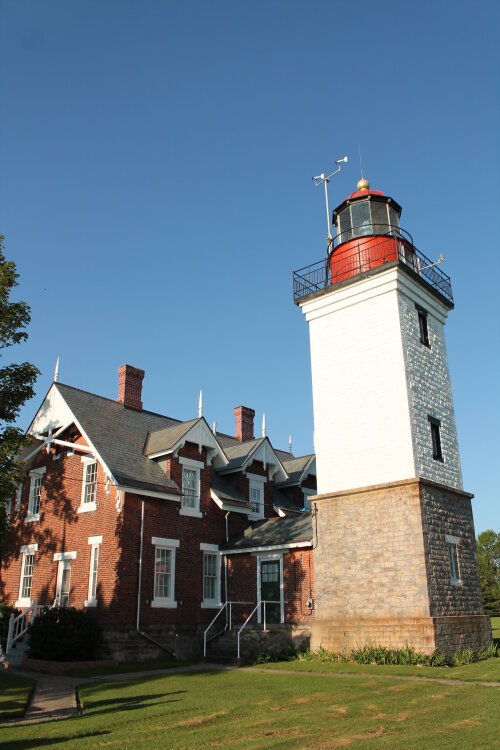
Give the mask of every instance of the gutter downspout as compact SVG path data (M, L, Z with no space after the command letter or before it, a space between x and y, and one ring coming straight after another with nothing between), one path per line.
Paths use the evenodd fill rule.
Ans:
M142 637L152 643L163 651L170 655L171 657L175 658L175 654L167 649L140 629L140 612L141 600L142 578L143 541L144 535L144 522L145 504L144 499L141 502L141 527L140 544L139 567L138 594L137 597L137 607L136 630Z

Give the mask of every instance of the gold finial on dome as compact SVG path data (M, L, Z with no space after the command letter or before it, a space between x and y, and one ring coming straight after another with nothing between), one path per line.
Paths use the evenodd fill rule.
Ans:
M357 191L368 191L370 187L370 185L369 181L364 178L363 178L357 182Z

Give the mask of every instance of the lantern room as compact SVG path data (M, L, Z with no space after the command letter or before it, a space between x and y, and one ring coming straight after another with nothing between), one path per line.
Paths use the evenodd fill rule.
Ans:
M350 195L333 213L333 223L337 231L337 245L355 238L373 235L399 234L402 208L391 198L386 196L383 192L376 190L370 190L370 185L367 179L361 179L357 185L357 190Z

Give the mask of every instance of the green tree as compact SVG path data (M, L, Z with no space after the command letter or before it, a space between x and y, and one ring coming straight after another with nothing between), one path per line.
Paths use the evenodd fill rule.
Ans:
M493 615L500 615L500 533L497 533L492 530L487 530L478 535L477 547L479 570L484 609L486 614Z
M23 467L16 457L26 440L22 431L14 426L22 405L34 395L34 386L39 370L29 362L18 364L9 364L0 368L0 555L2 554L7 523L6 512L6 505L12 498L16 486L22 475ZM14 262L6 260L4 253L4 236L0 234L0 358L2 350L26 340L27 336L25 329L31 318L29 305L22 301L14 302L10 300L11 291L17 284L18 276Z

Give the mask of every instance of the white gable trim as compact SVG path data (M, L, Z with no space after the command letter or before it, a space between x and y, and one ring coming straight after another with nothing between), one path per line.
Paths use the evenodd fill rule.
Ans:
M170 449L157 452L148 456L151 460L159 457L178 453L184 446L187 441L198 445L200 454L204 446L207 450L207 464L211 464L219 467L227 464L228 460L222 448L204 418L200 418L189 429Z
M263 463L265 471L269 465L269 479L272 481L285 481L288 477L287 473L275 452L267 436L258 447L249 455L242 468L254 461L260 461ZM251 476L246 471L245 473L249 477Z

